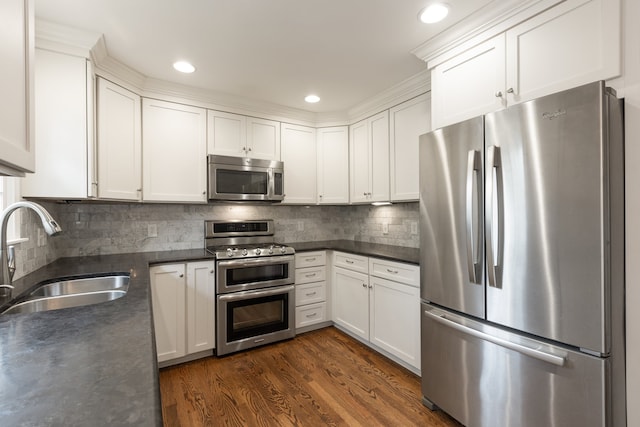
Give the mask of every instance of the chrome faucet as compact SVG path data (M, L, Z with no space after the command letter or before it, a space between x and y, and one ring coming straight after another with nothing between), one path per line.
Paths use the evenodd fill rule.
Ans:
M34 202L21 201L9 205L0 215L0 263L1 267L0 284L0 297L10 297L13 288L12 283L13 276L15 272L15 254L13 247L7 248L7 226L10 215L16 210L22 207L29 208L37 213L47 234L54 235L62 231L61 227L58 224L44 207Z

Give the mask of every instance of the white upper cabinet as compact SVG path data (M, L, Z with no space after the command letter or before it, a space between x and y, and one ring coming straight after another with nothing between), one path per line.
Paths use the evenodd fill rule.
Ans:
M433 129L469 118L552 93L598 80L605 80L621 75L621 59L620 0L567 0L494 37L442 62L434 61L438 64L432 70Z
M206 202L206 136L207 122L205 109L175 103L144 98L142 103L143 107L143 200L162 202Z
M90 62L85 58L36 48L35 59L35 92L36 126L35 137L38 148L36 152L37 173L27 175L22 182L22 196L27 197L42 197L62 199L84 199L95 196L93 121L93 82Z
M22 176L26 172L33 172L35 168L34 141L34 103L33 80L34 30L34 15L33 2L29 0L1 0L0 5L0 28L2 28L2 42L0 42L0 58L2 58L2 78L0 78L0 134L0 175Z
M288 204L316 204L316 181L317 177L316 168L316 130L314 128L283 123L281 131L282 159L284 163L284 191L285 195L283 203Z
M350 203L367 203L379 201L389 201L389 111L386 110L378 114L355 124L350 127Z
M419 96L390 109L389 115L390 125L390 195L391 201L417 201L419 197L419 136L431 130L430 121L431 100L429 93Z
M320 128L317 131L317 152L318 168L317 172L318 186L318 204L349 204L349 130L347 126L338 126L340 127Z
M208 125L207 136L207 153L212 154L275 160L280 160L280 122L250 117L241 115L209 110L207 114Z
M280 133L281 127L280 122L250 117L247 117L247 157L260 159L277 160L281 160L281 142Z
M141 101L140 96L109 81L98 77L97 84L97 112L98 132L97 136L98 166L98 197L102 199L131 200L140 201L142 196L142 186Z

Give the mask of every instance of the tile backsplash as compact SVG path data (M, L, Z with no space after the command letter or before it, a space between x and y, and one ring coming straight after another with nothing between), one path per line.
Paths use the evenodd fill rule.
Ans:
M404 203L376 207L369 205L339 206L304 206L225 204L194 205L85 202L68 204L47 202L41 202L61 224L63 231L61 235L50 237L43 233L45 237L39 247L37 236L40 223L34 214L22 215L21 233L30 240L16 246L17 266L16 278L22 276L60 257L204 248L203 225L205 219L275 219L275 240L286 243L305 241L344 239L413 247L419 247L418 224L418 202Z

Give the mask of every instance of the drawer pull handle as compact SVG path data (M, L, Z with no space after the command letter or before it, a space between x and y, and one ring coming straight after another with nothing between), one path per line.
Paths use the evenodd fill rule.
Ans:
M398 270L395 270L387 269L387 273L388 272L392 274L398 274Z
M349 261L348 259L344 261L349 264L354 264L354 261L350 260Z
M306 296L311 296L316 295L316 294L315 290L314 292L306 293Z
M317 313L313 313L311 314L307 314L306 317L309 318L316 317L317 315Z
M316 257L311 257L313 258L305 258L305 261L311 262L316 260Z
M317 276L316 275L316 273L309 273L311 274L306 274L305 277L309 278Z

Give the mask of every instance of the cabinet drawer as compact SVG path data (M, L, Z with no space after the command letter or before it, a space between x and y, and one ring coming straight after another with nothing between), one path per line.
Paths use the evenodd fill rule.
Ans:
M301 285L296 285L296 292L295 294L296 306L299 306L308 304L321 302L325 301L326 297L326 282L322 282L305 284Z
M363 256L356 255L339 252L334 252L334 261L333 265L338 267L342 267L350 270L364 273L368 273L368 258Z
M296 308L296 328L300 328L322 322L326 320L326 302L321 302L321 303L299 307Z
M316 251L314 252L304 252L295 254L295 262L296 268L303 268L308 267L326 265L326 251Z
M414 265L371 258L369 260L369 270L371 275L407 284L414 287L419 287L419 267Z
M295 271L295 284L301 284L322 281L326 279L326 266L321 266L319 267L297 268Z

